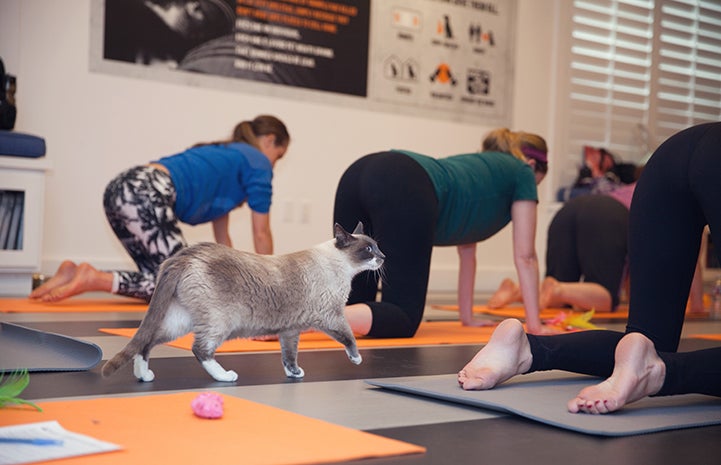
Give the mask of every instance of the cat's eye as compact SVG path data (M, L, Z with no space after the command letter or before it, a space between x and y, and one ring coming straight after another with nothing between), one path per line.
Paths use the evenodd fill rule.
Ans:
M368 252L372 252L372 247L369 245L365 247L365 250Z

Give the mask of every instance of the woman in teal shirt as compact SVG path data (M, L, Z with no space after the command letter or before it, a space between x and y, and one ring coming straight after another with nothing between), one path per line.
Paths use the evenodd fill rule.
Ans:
M539 316L538 299L539 270L535 248L536 213L538 197L536 187L547 171L547 145L543 138L534 134L496 129L485 138L482 152L458 155L439 159L411 152L395 150L367 155L353 163L342 176L336 193L334 220L349 229L362 220L367 232L377 239L387 258L384 266L381 301L376 301L379 276L368 273L355 278L346 311L351 326L357 334L375 337L412 337L420 324L424 311L433 246L457 245L460 261L458 297L461 320L464 325L479 325L484 323L473 319L472 310L476 263L476 243L492 236L509 223L513 223L514 260L523 294L526 298L526 319L529 331L539 333L543 331Z

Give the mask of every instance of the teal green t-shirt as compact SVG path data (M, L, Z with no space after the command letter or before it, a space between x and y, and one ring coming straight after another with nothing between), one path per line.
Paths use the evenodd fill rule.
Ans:
M435 188L439 204L439 216L436 224L435 245L457 245L478 242L494 235L511 221L511 204L519 200L539 201L534 173L529 165L509 154L498 152L487 152L464 154L437 159L429 156L402 150L395 150L411 157L419 163L428 174Z

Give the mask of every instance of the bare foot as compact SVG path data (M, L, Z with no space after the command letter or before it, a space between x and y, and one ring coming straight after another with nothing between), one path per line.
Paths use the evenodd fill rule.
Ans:
M664 363L658 356L653 343L646 337L639 333L630 333L623 337L616 347L615 356L615 366L611 377L599 384L585 388L573 399L568 404L568 410L573 413L581 412L595 414L602 414L612 412L620 409L625 405L656 393L661 389L665 378L666 368Z
M563 302L558 298L561 290L561 283L553 277L547 276L544 279L541 285L539 300L541 309L563 305Z
M55 274L49 279L30 293L29 298L32 299L38 299L45 295L49 292L58 287L67 284L74 276L78 265L71 261L67 260L62 262Z
M490 298L487 304L489 308L502 308L512 302L518 302L522 301L522 295L519 286L512 280L508 278L503 280L498 289Z
M507 319L500 323L492 335L490 340L458 374L458 383L466 390L481 390L490 389L519 374L527 372L531 365L532 357L529 343L521 322L515 319Z
M75 267L74 274L70 280L51 289L38 298L45 302L55 302L84 292L93 291L103 291L110 292L112 289L112 282L113 278L112 273L99 271L87 263L82 263Z

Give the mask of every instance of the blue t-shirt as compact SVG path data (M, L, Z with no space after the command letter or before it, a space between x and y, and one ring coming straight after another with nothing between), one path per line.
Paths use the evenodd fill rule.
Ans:
M272 166L268 158L253 146L243 143L231 143L219 145L208 145L188 149L183 152L155 161L168 169L177 192L175 212L181 221L193 225L212 221L223 216L246 201L252 210L259 213L268 213L271 205L272 189Z
M434 245L456 245L479 242L495 234L511 221L511 203L520 200L539 201L534 173L529 165L510 154L498 152L487 152L456 155L439 159L412 152L398 150L417 161L427 172L434 186L438 200L439 214L436 225Z

